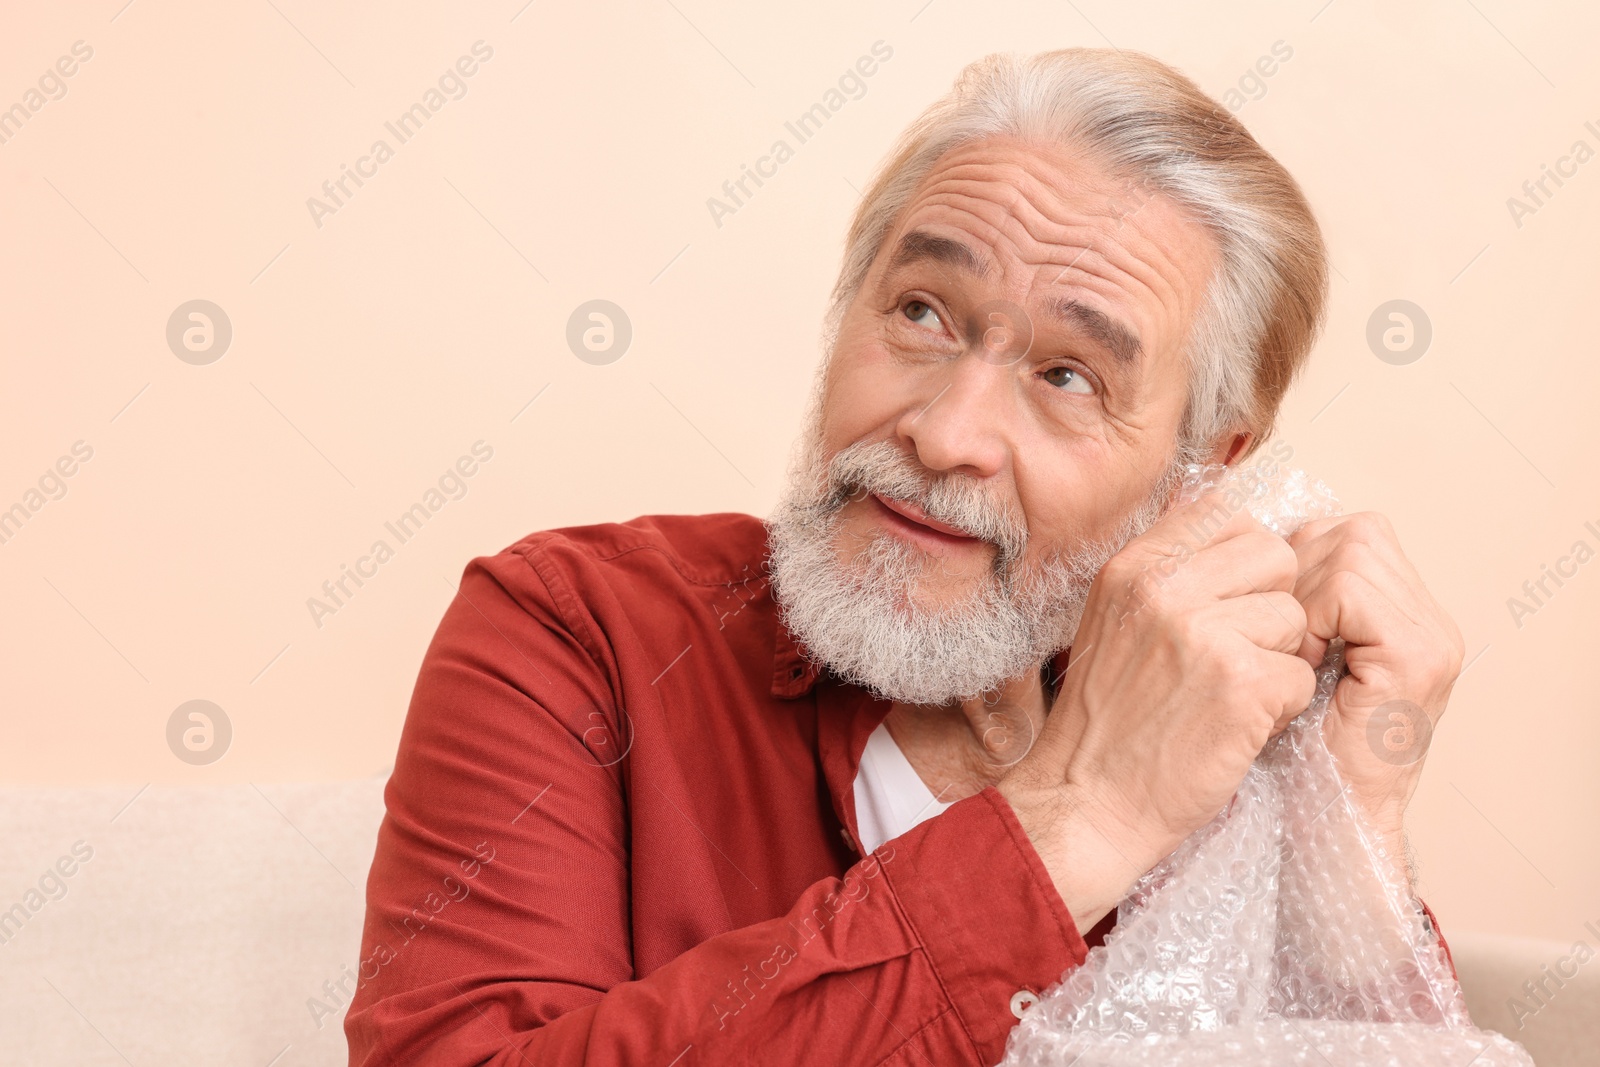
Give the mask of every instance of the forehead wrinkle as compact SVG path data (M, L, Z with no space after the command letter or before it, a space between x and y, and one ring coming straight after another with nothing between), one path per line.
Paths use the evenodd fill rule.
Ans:
M1029 201L1030 213L1013 212L1008 221L1021 229L1032 242L1051 251L1039 265L1054 264L1059 259L1063 269L1082 269L1083 261L1093 258L1154 293L1176 297L1182 272L1175 260L1145 232L1137 218L1138 210L1119 217L1084 208L1056 197L1057 216L1042 212ZM1079 230L1089 231L1087 239L1074 232Z
M1131 368L1146 351L1138 330L1118 316L1092 303L1068 296L1054 295L1045 300L1045 313L1056 322L1076 329L1108 352L1123 369ZM1052 268L1058 246L1035 235L1029 225L1029 219L1015 209L1016 199L1027 200L1018 190L1012 206L1002 211L998 225L992 224L998 239L990 239L991 246L998 247L1001 239L1011 246L1020 260L1036 269L1032 291L1042 287L1037 282ZM1042 262L1030 258L1023 246L1009 231L1019 229L1035 245L1045 249L1047 258ZM1114 269L1121 269L1102 253L1099 258ZM1044 215L1029 204L1030 214L1038 218ZM1130 252L1127 258L1141 264L1141 259ZM1125 271L1133 282L1144 284L1142 280ZM1053 288L1053 284L1047 283L1043 288ZM998 206L986 200L991 207Z
M956 165L927 188L930 193L944 183L973 186L986 191L1000 186L1011 194L1003 206L994 196L966 194L976 199L1001 206L1006 213L1022 218L1024 213L1017 210L1018 202L1026 206L1027 213L1050 222L1056 222L1060 216L1076 216L1083 219L1096 218L1096 212L1074 201L1101 198L1110 208L1112 192L1101 182L1084 179L1072 181L1070 189L1061 188L1061 173L1045 160L1031 155L1024 157L1025 161L974 162ZM973 170L984 172L983 176L966 176L962 172ZM1042 173L1037 173L1028 164L1034 164ZM1102 214L1104 221L1111 222L1110 216ZM1003 175L997 180L993 172Z
M1031 239L1060 252L1038 266L1034 288L1048 290L1079 286L1097 294L1115 307L1133 298L1125 312L1137 319L1142 309L1141 292L1155 297L1155 317L1169 319L1177 332L1202 298L1206 280L1200 280L1193 292L1187 291L1188 273L1179 257L1191 247L1184 243L1171 255L1159 242L1150 238L1134 221L1116 229L1096 218L1076 219L1070 224L1046 220L1055 233L1033 233L1026 218L1016 218L1013 224L1026 228ZM1086 242L1070 232L1087 227L1094 235ZM1202 250L1207 277L1211 269L1209 254ZM1067 255L1062 243L1068 243L1072 254Z
M916 199L914 210L937 205L967 216L959 222L939 220L941 224L967 230L997 252L1010 253L998 260L1003 275L1014 272L1006 257L1035 268L1027 284L1028 291L1080 287L1137 318L1146 313L1173 324L1175 332L1203 298L1206 279L1199 279L1194 293L1184 291L1189 279L1186 260L1196 253L1206 260L1206 275L1214 268L1214 247L1196 247L1189 230L1198 224L1164 195L1155 192L1119 214L1112 201L1122 203L1127 186L1091 160L1027 149L1000 159L971 157L985 150L966 145L934 174ZM1170 251L1149 233L1148 225L1174 219L1185 225ZM1156 308L1146 309L1140 297L1154 296Z
M920 207L934 205L950 208L967 216L965 228L994 250L1008 249L1031 270L1032 277L1026 288L1031 292L1077 286L1091 291L1114 308L1130 293L1143 288L1165 305L1167 296L1176 296L1172 280L1164 275L1162 265L1170 267L1154 245L1144 241L1162 262L1153 265L1117 244L1098 240L1105 230L1095 218L1074 212L1071 224L1047 218L1028 202L1026 212L1015 209L1016 201L1027 201L1020 193L1012 197L1013 207L1007 208L992 197L948 190L934 194ZM1130 363L1131 345L1119 344L1118 332L1103 329L1070 315L1051 317L1073 326L1104 344L1124 367ZM1046 226L1056 230L1088 229L1093 237L1086 243L1081 240L1062 246L1033 231ZM1092 315L1111 317L1106 309L1080 300ZM1062 281L1067 265L1084 276L1072 281ZM1129 325L1134 339L1140 340L1140 328ZM1072 300L1068 297L1056 297L1052 302L1058 305ZM1002 256L1002 274L1015 273L1007 269ZM935 225L926 220L918 228Z
M992 247L999 247L1002 236L1021 262L1031 265L1056 263L1117 284L1117 279L1084 266L1086 260L1099 258L1106 266L1160 297L1176 297L1181 272L1157 243L1149 239L1136 221L1138 210L1122 217L1124 225L1117 227L1115 218L1069 203L1045 182L1033 190L1025 190L989 179L943 177L925 190L916 207L943 204L983 221L991 232L983 235ZM1028 192L1047 195L1056 214L1069 218L1066 222L1039 208ZM1041 259L1009 230L1017 228L1035 245L1048 249ZM1021 167L971 163L951 170L979 168L1025 170ZM1013 194L1005 204L989 193L999 183ZM1134 240L1116 240L1118 231L1126 231ZM1089 231L1085 237L1070 233L1078 228ZM946 183L970 188L939 189ZM1055 230L1055 235L1038 231ZM1123 247L1124 241L1137 247Z

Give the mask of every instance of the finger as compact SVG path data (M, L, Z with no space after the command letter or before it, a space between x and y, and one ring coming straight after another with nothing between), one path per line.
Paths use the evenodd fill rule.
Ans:
M1243 509L1225 513L1226 501L1220 500L1213 505L1201 500L1188 510L1169 515L1130 546L1127 557L1134 565L1133 580L1150 592L1165 586L1202 589L1215 597L1229 597L1271 589L1291 590L1299 569L1298 556L1281 537L1267 531Z
M1140 600L1149 603L1163 596L1198 605L1210 601L1222 601L1268 591L1292 592L1297 579L1296 556L1283 539L1258 527L1213 544L1193 556L1129 555L1130 568L1117 574Z
M1404 575L1417 585L1422 586L1421 577L1400 547L1392 525L1386 517L1376 512L1362 512L1349 515L1324 518L1308 523L1288 538L1289 543L1296 551L1302 571L1316 566L1341 547L1352 542L1367 545L1399 574Z
M1189 503L1176 505L1137 539L1149 547L1165 554L1192 556L1208 545L1260 527L1246 509L1231 504L1226 493L1220 490L1210 490Z
M1208 546L1185 565L1197 585L1210 591L1220 599L1272 591L1292 592L1299 576L1298 559L1294 551L1283 538L1255 524L1251 528Z
M1328 643L1335 637L1342 637L1347 644L1372 647L1392 645L1396 634L1415 625L1366 575L1351 570L1341 570L1331 574L1306 597L1298 597L1306 610L1306 637L1298 654L1310 664L1319 663Z
M1351 541L1299 574L1293 588L1294 595L1303 602L1315 597L1325 584L1337 574L1351 572L1362 576L1387 598L1401 617L1414 626L1423 627L1426 619L1438 613L1438 609L1425 589L1394 569L1388 560L1368 544Z
M1323 603L1326 597L1338 598L1339 592L1328 593L1328 584L1342 582L1348 573L1363 577L1365 584L1357 584L1358 590L1370 585L1386 602L1381 617L1387 645L1394 645L1407 626L1411 632L1436 632L1444 636L1446 645L1452 641L1445 616L1425 587L1409 581L1368 545L1352 540L1294 581L1294 596L1302 603ZM1307 618L1307 637L1300 654L1312 665L1320 663L1334 633L1324 632L1326 613L1321 613L1315 626ZM1376 645L1379 640L1363 640L1345 631L1337 634L1352 645Z
M1268 672L1270 691L1278 713L1270 736L1276 737L1295 718L1310 706L1316 690L1316 675L1314 670L1298 656L1275 654L1269 657Z
M1288 592L1274 590L1260 593L1252 593L1222 601L1213 611L1215 616L1207 619L1207 624L1230 629L1261 649L1292 656L1297 654L1303 643L1306 630L1306 615L1304 607Z
M1349 523L1324 531L1318 539L1323 543L1312 551L1308 542L1296 547L1297 558L1314 561L1304 568L1294 587L1295 595L1305 602L1330 576L1342 570L1351 570L1364 575L1388 597L1401 618L1410 623L1416 633L1433 635L1436 647L1454 650L1454 659L1458 662L1464 651L1460 630L1423 583L1416 569L1390 536L1367 537ZM1313 642L1304 650L1307 656L1317 655L1321 649ZM1381 520L1381 516L1368 513L1355 519ZM1388 527L1385 520L1379 522L1379 527Z

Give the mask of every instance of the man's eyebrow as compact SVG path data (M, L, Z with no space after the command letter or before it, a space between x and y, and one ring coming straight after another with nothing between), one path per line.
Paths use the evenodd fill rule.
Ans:
M1063 298L1045 303L1046 312L1058 321L1077 326L1083 330L1099 345L1110 353L1119 365L1130 367L1136 363L1142 354L1142 344L1138 336L1122 323L1096 308L1069 298Z
M946 264L978 277L988 277L993 271L988 259L968 245L960 241L919 230L914 230L905 234L900 240L886 269L886 274L916 261L932 261Z
M1143 353L1141 340L1130 328L1096 308L1070 298L1061 298L1045 304L1046 313L1057 321L1077 327L1087 333L1094 342L1111 354L1117 363L1125 368L1137 363ZM989 260L966 243L922 230L911 230L900 239L886 269L886 275L913 262L926 261L944 263L978 277L988 277L994 270Z

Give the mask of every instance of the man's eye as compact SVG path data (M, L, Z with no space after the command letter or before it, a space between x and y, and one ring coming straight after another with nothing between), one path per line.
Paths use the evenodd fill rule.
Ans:
M942 328L942 323L934 309L928 303L918 300L910 300L902 308L903 313L909 320L936 330Z
M1064 392L1084 394L1093 394L1093 388L1090 382L1080 373L1070 366L1057 366L1043 372L1044 379Z

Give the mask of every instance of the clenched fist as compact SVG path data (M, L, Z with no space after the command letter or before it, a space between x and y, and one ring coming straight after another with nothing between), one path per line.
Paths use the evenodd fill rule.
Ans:
M1464 647L1460 630L1426 590L1414 567L1400 549L1391 524L1381 515L1369 512L1312 521L1287 539L1299 562L1292 593L1306 613L1306 631L1299 653L1307 663L1318 663L1332 637L1343 637L1348 674L1337 683L1324 731L1343 780L1387 842L1391 855L1403 855L1402 814L1417 785L1428 742L1462 667Z
M1307 613L1294 594L1301 574L1297 551L1242 510L1231 511L1220 492L1213 491L1173 509L1106 563L1092 585L1062 684L1037 743L997 786L1014 809L1080 929L1086 930L1117 903L1135 880L1222 809L1267 741L1310 703L1316 682L1307 657Z

